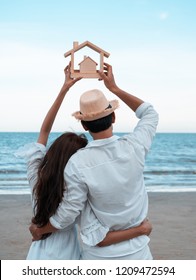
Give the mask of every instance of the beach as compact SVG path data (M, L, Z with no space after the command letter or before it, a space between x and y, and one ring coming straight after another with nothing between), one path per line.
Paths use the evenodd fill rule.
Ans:
M185 192L175 193L165 192L161 193L149 192L149 218L153 225L153 230L150 237L151 238L150 247L155 260L196 260L196 192ZM0 195L0 245L1 243L0 256L1 260L21 260L25 259L29 247L31 243L31 238L28 229L32 213L30 195Z

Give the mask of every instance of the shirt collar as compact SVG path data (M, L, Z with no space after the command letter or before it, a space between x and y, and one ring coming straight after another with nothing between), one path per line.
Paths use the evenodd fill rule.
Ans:
M119 136L115 135L112 136L108 138L96 140L92 140L91 143L90 141L86 147L96 147L105 145L113 142L120 138Z

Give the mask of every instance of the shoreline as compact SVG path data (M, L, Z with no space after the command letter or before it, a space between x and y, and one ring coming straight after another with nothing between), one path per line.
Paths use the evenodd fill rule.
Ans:
M148 192L149 198L149 218L153 225L153 230L150 237L151 238L150 247L155 260L196 260L196 225L195 221L196 213L196 192ZM0 256L1 260L24 260L31 243L31 237L28 230L32 213L31 198L29 194L14 195L8 194L0 194L0 222L1 226L0 233L0 241L1 245Z
M171 187L167 187L169 188L162 188L153 190L152 188L147 189L147 193L150 195L151 194L164 194L172 193L176 194L185 193L196 193L196 187L192 188L190 187L189 189L188 187L184 188L177 188L171 189ZM23 196L25 195L30 196L31 194L30 190L28 188L28 191L24 191L18 192L18 189L17 191L11 190L9 193L6 189L5 192L1 190L0 191L0 196L13 196L17 195L19 196Z

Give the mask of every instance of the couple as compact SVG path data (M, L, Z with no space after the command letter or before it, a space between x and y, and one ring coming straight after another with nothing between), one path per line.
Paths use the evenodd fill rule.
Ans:
M30 229L33 239L27 259L113 259L153 259L148 244L150 240L148 236L152 230L151 225L146 218L148 211L148 198L145 188L143 174L145 159L155 133L158 122L158 115L151 105L117 87L111 66L105 63L103 72L99 73L106 87L135 112L136 116L140 119L133 132L121 137L113 136L112 127L116 117L114 112L118 107L118 100L108 101L102 92L96 89L83 93L80 99L80 111L73 113L76 119L81 121L83 128L91 134L93 140L89 144L84 136L69 132L65 133L55 140L47 151L46 145L54 120L67 92L81 78L71 79L70 74L70 64L65 69L65 81L56 99L44 119L37 142L30 145L23 155L26 156L28 164L27 173L28 180L32 190L32 198L34 209L34 215Z

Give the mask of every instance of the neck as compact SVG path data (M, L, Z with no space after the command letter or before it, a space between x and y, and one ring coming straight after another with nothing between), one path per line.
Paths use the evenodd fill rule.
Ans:
M103 131L95 133L91 132L90 133L94 140L96 140L108 138L113 136L113 134L112 125L111 127Z

